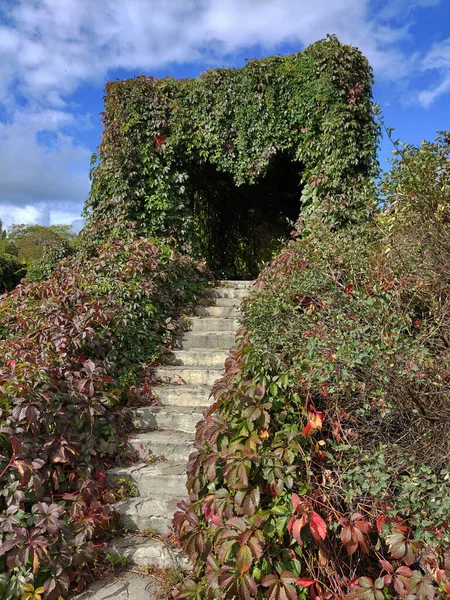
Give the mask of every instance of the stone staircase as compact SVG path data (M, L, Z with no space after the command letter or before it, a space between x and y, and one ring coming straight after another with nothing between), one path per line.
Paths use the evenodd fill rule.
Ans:
M248 294L251 281L223 281L220 285L205 292L204 303L196 309L196 316L192 318L192 329L180 339L181 348L172 352L170 364L158 367L156 371L157 385L153 388L159 399L158 406L144 406L131 409L133 423L137 430L129 439L129 443L143 461L130 467L119 467L109 472L110 481L125 480L132 483L137 495L121 502L116 505L124 523L136 533L119 538L110 545L108 553L123 555L134 565L163 567L179 566L183 560L179 552L163 539L170 530L173 514L179 501L187 497L186 484L186 464L193 447L196 424L202 417L203 410L210 405L210 391L214 382L222 376L228 349L235 344L235 333L238 327L239 308L242 298Z

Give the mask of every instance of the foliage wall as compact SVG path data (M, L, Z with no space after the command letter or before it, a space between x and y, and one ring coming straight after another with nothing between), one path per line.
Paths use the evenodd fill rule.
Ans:
M358 221L343 230L330 227L318 211L304 223L310 233L299 236L260 274L253 292L244 304L244 318L236 349L230 352L224 378L213 388L213 404L197 427L196 452L191 455L188 468L189 503L182 502L173 522L182 546L193 561L193 577L181 585L176 596L179 600L229 599L314 600L428 600L450 598L450 470L449 447L450 397L450 243L450 135L419 147L407 146L400 150L379 191L384 205L368 195Z
M372 72L368 62L357 49L340 43L334 36L311 45L301 53L249 61L244 68L208 70L196 79L176 80L168 77L160 80L143 76L130 80L112 82L107 85L103 118L104 131L98 155L92 171L92 192L86 208L91 224L101 221L103 228L118 220L130 220L137 223L140 232L174 239L181 245L192 245L209 259L211 266L218 268L232 260L246 240L249 245L258 232L252 231L252 221L258 221L258 211L265 211L263 194L251 200L252 210L236 186L257 186L268 173L275 157L283 153L298 175L294 216L312 204L331 198L335 198L335 206L328 209L342 222L351 219L352 205L338 199L350 184L373 175L376 169L376 141L378 130L372 115L371 96ZM236 217L222 223L219 231L214 225L220 215L223 199L229 195ZM240 234L231 240L221 237L234 227ZM217 257L225 246L229 255L221 262ZM226 193L219 198L215 196L220 185L225 185ZM240 259L244 270L250 259L244 253Z

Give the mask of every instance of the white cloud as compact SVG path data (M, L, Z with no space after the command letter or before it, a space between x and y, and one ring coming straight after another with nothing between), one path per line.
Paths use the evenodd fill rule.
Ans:
M417 63L417 56L408 58L401 49L401 42L409 37L409 23L388 21L410 13L416 7L434 5L441 0L391 0L388 11L384 1L375 0L96 0L19 0L0 6L0 12L10 25L0 27L0 99L8 108L9 124L0 126L0 151L5 158L0 165L0 209L5 206L19 207L13 216L37 220L54 219L56 207L63 207L60 218L73 219L88 191L87 173L90 153L65 134L67 127L78 127L86 117L71 114L70 96L83 83L104 81L111 69L123 68L136 71L148 71L172 63L200 62L212 65L222 65L227 56L257 43L269 51L285 41L301 48L330 33L336 33L342 41L356 45L368 56L378 76L397 79L408 74ZM40 146L35 135L41 130L55 132L57 141L50 149ZM421 102L425 105L447 89L444 80L433 90L422 93ZM439 64L439 51L428 57L428 64ZM18 93L29 102L24 110L17 102ZM41 206L37 214L27 207Z
M427 108L433 104L436 99L442 95L450 91L450 71L445 78L437 85L428 90L424 90L418 94L418 98L420 103L423 107Z
M373 0L373 4L378 10L378 18L386 20L394 19L395 20L404 20L405 16L410 16L417 8L428 8L439 5L442 0L391 0L387 3L386 0Z
M401 67L402 57L394 45L406 34L405 28L393 28L370 20L368 0L240 0L107 0L63 0L24 0L11 8L9 16L15 27L3 41L3 50L17 74L24 90L38 98L51 102L75 90L81 82L102 79L110 68L151 69L173 62L188 62L194 60L218 60L224 55L257 43L269 49L283 42L291 42L303 46L333 32L344 40L360 46L380 73L392 74L392 62Z
M1 207L0 216L3 224L5 228L15 223L41 224L46 225L48 224L48 215L45 215L45 210L40 210L37 206L28 205L21 207L6 204L6 205Z
M4 125L0 124L0 154L2 158L0 165L0 217L6 226L16 222L48 224L53 220L51 216L54 210L63 208L64 222L70 222L80 214L83 202L89 191L89 182L87 174L87 165L89 165L90 151L74 143L73 139L59 131L61 124L69 122L73 117L53 111L43 111L39 113L18 113L15 123ZM53 131L52 144L48 146L39 145L37 138L38 132L43 130Z
M440 81L429 88L421 92L418 97L420 102L424 107L428 107L440 96L450 91L450 38L435 44L424 58L421 64L422 71L431 71L438 75Z
M423 65L425 69L443 69L450 70L450 38L447 38L439 43L435 44L429 52L425 57L423 61Z

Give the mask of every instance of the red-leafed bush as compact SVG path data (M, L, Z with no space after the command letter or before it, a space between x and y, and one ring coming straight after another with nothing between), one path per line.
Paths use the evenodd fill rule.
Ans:
M288 600L304 599L425 600L450 597L450 479L449 448L450 396L450 195L449 140L445 136L420 148L405 146L382 185L383 204L373 196L352 226L345 229L324 225L333 218L333 198L317 207L299 230L301 235L261 273L253 293L244 305L244 325L240 333L238 348L229 354L225 378L213 389L214 403L197 429L195 454L190 457L188 472L189 504L182 503L173 523L181 544L194 562L193 576L176 591L177 599L253 599Z
M117 521L111 502L113 498L105 486L104 469L118 453L121 445L116 432L117 416L115 409L123 399L129 400L128 387L136 381L140 366L158 357L162 340L169 337L166 321L194 299L202 284L202 276L190 259L148 239L110 237L95 251L86 249L59 266L49 280L21 286L0 301L0 598L19 599L25 591L49 598L65 597L70 587L82 589L90 573L86 568L102 539Z

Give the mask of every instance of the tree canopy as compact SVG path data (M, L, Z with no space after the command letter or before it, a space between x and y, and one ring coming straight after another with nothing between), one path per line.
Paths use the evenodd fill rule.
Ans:
M10 227L8 231L8 238L9 242L15 245L17 249L19 258L30 264L42 258L44 251L49 247L64 242L69 242L74 240L76 235L72 230L70 225L50 225L50 226L22 224L15 224Z

